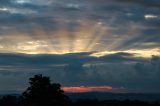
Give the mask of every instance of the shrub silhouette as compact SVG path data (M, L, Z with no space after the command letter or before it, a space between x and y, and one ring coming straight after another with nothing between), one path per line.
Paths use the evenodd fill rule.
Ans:
M28 87L26 91L22 94L26 105L29 106L67 106L69 103L69 98L63 94L65 92L61 89L61 85L57 83L51 83L49 77L47 77L40 75L35 75L34 77L29 79L30 80L29 84L30 82L30 87Z

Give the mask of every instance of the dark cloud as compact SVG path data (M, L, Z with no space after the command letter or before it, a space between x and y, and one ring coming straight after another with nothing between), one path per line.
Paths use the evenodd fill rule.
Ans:
M119 62L117 63L126 62L137 62L146 60L142 58L138 58L134 57L134 54L124 53L117 53L104 56L98 58L98 57L89 56L93 53L88 52L84 53L74 53L58 55L54 54L39 54L35 55L25 54L20 54L2 53L0 55L0 59L1 57L0 64L3 65L3 64L10 65L43 65L62 64L74 64L75 68L76 68L77 65L84 64L90 62Z
M142 75L146 74L151 75L151 73L155 73L155 76L156 74L159 78L160 71L159 73L160 67L160 57L156 56L153 56L151 60L145 63L137 63L135 66L135 70L136 68L137 72L142 74Z
M147 0L133 0L135 1L131 0L116 0L122 2L127 2L136 3L147 6L156 7L160 7L160 3L159 0L151 0L153 1Z
M138 80L140 80L140 82L138 83L142 84L141 86L142 90L144 86L145 86L153 92L153 91L158 92L159 92L159 90L160 86L156 84L159 82L160 78L159 79L160 73L160 57L156 56L153 56L151 60L146 62L137 63L135 66L135 68Z
M159 92L157 85L160 79L159 80L160 71L159 73L160 65L159 57L155 56L151 60L147 59L143 59L133 57L133 54L123 53L118 53L105 56L99 58L88 56L92 53L74 53L76 54L53 55L37 55L15 54L0 54L0 58L1 58L0 62L1 66L0 71L1 81L7 82L6 78L12 79L11 85L15 85L20 85L21 91L23 87L26 83L28 77L32 76L35 74L43 74L49 76L55 81L60 83L65 86L65 85L69 86L76 85L74 86L89 85L110 85L116 87L124 87L128 89L135 89L135 92ZM15 77L19 78L18 84L17 83L17 79L13 78ZM2 84L2 86L8 86L3 84Z

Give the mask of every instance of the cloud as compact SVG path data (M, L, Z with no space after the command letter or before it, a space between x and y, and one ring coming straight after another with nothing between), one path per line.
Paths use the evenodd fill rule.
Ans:
M158 77L160 73L159 71L160 69L160 57L156 56L153 56L151 60L147 62L143 63L137 63L135 66L135 68L140 75L142 74L143 76L145 74L150 75L154 75Z
M24 41L27 41L26 36L29 36L31 40L45 39L49 38L50 39L55 39L58 43L58 41L63 43L64 39L62 41L60 36L64 36L65 40L70 39L65 45L69 45L71 49L71 45L75 46L70 42L76 43L75 41L86 37L85 42L94 44L87 44L92 45L89 52L92 51L96 51L99 47L99 51L110 50L120 50L138 48L138 49L145 48L152 48L159 47L159 43L160 39L159 39L159 18L146 19L146 16L155 16L159 17L159 8L153 9L150 7L146 7L136 4L137 3L149 4L153 4L157 5L159 2L155 0L151 2L149 1L132 1L128 0L132 4L126 4L127 0L116 1L106 0L108 1L100 0L102 1L95 0L90 1L90 0L86 1L82 0L83 1L75 1L71 0L67 2L64 0L60 1L54 0L55 1L48 0L44 2L43 0L38 0L34 1L30 0L29 1L19 0L11 1L13 0L7 0L2 2L0 9L1 14L0 17L0 23L1 21L0 30L1 36L7 36L9 41L15 40L17 41L15 44L21 42L15 39L18 37L13 37L11 36L23 35ZM88 27L88 30L84 29L83 27ZM153 45L147 45L152 43L156 43ZM135 9L141 9L141 12ZM88 50L83 50L81 52L85 52ZM133 6L133 2L136 2L134 5ZM14 44L10 44L10 47ZM66 30L65 33L62 31ZM87 48L87 46L82 48ZM78 48L77 46L73 48ZM21 51L15 50L19 52ZM3 51L4 49L0 50ZM37 32L40 31L40 33Z
M153 1L146 0L148 1L144 0L133 0L135 1L129 0L116 0L118 1L127 2L136 3L146 6L155 7L159 7L160 5L160 4L159 0L151 0Z
M160 86L156 84L159 82L160 78L159 79L160 71L160 57L158 56L153 56L151 60L149 61L143 62L139 62L134 66L136 74L137 74L137 79L138 77L137 81L138 79L142 85L140 86L142 87L146 86L148 90L149 88L153 93L153 91L158 92L158 90L160 87Z
M32 76L36 74L42 74L48 76L50 76L53 81L60 83L64 86L69 87L89 86L93 86L98 87L92 90L102 91L106 89L97 88L102 86L109 85L116 89L111 90L111 92L125 91L126 92L159 92L157 84L159 83L159 73L160 75L159 68L159 58L160 57L156 56L151 59L145 59L135 58L132 54L124 53L117 53L104 56L98 58L89 55L92 53L78 53L58 55L37 55L15 54L2 54L1 52L0 56L1 60L0 61L0 80L7 83L7 81L12 80L12 82L10 82L10 86L14 85L15 86L19 86L19 92L23 90L25 85L27 87L27 79ZM2 84L3 88L9 86ZM122 87L126 90L118 89ZM12 88L16 90L15 88L11 87ZM5 79L9 78L9 80ZM18 79L18 84L17 82ZM71 89L73 88L68 88Z
M61 54L62 55L58 54L25 54L1 53L0 56L1 59L0 62L1 65L5 64L8 65L36 65L47 65L65 64L69 64L68 68L70 68L74 70L74 68L81 69L81 66L86 63L91 62L118 62L120 63L124 61L128 62L131 61L142 61L145 59L139 59L134 57L133 54L129 53L122 53L124 52L109 54L104 56L98 57L91 56L92 52L83 52L81 53L77 53ZM72 66L74 67L69 67Z

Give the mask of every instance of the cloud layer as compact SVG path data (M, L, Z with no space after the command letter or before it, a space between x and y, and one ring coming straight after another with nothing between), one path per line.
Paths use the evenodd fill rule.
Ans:
M73 87L86 86L94 86L98 88L93 90L102 91L97 87L106 86L110 86L114 89L107 91L120 92L159 92L160 85L158 87L160 71L160 57L156 56L152 57L152 59L140 58L134 57L134 54L122 53L118 53L110 55L100 57L96 57L90 56L90 53L73 53L75 54L52 55L37 55L15 54L0 54L1 61L0 62L0 77L2 85L1 86L1 91L8 87L12 90L13 89L18 92L23 91L27 85L28 78L36 74L43 74L51 77L52 81L61 83L64 87L67 86L69 90Z

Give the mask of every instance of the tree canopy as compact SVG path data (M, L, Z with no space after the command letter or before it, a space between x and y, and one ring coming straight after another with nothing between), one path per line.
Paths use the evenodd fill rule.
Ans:
M69 102L69 98L65 95L63 93L65 92L61 89L61 85L57 83L51 83L50 78L45 76L39 75L35 75L34 77L29 79L30 81L29 83L30 85L23 94L23 98L24 98L26 104L30 106L67 106Z

